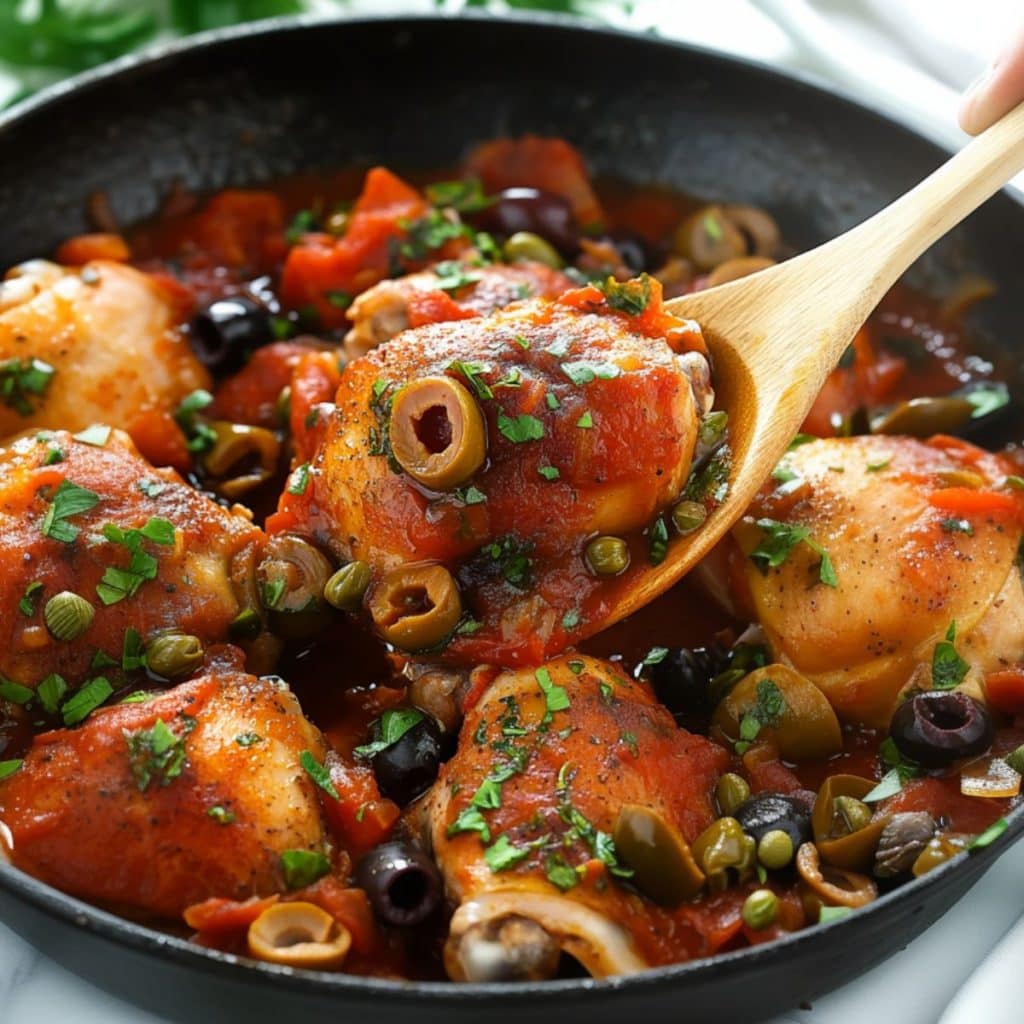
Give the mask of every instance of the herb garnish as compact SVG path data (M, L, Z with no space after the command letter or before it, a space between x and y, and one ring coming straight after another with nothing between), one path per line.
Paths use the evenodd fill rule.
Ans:
M651 298L651 281L648 274L642 273L638 278L621 282L610 276L604 282L597 285L604 295L609 307L632 316L638 316L646 310Z
M236 735L235 739L235 743L243 748L247 748L256 745L262 741L262 736L254 732L251 731Z
M521 414L513 419L507 416L502 410L498 412L498 428L501 434L513 443L523 443L542 439L545 435L544 425L541 421L529 414Z
M22 360L16 357L0 362L0 402L17 412L20 416L29 416L38 408L38 404L33 404L33 399L45 395L56 372L55 368L41 360L33 358Z
M305 462L298 466L291 475L287 489L289 494L299 496L304 495L307 489L310 477L310 462Z
M230 825L236 821L236 815L231 811L220 805L215 805L208 808L207 815L213 819L220 825Z
M94 447L104 447L108 441L112 432L112 428L105 425L95 424L77 433L72 435L74 439Z
M889 737L880 745L878 753L880 758L890 769L873 789L861 799L866 803L878 802L894 795L901 790L905 782L919 774L918 765L902 756L891 737Z
M818 567L818 575L820 582L831 587L838 587L838 580L828 552L811 537L810 529L806 526L783 523L768 518L758 519L756 524L763 532L765 536L749 557L764 572L782 565L793 551L800 543L804 543L820 556Z
M0 699L22 706L31 701L35 696L35 691L0 675Z
M530 587L532 579L532 562L529 556L532 546L527 542L523 542L511 535L506 536L486 546L481 550L494 562L498 564L501 573L506 582L520 590L525 590Z
M176 736L162 719L158 718L150 730L122 731L128 748L129 763L138 789L144 793L152 781L162 786L166 786L174 779L180 776L186 761L183 737Z
M513 845L507 834L502 833L493 844L484 851L484 858L491 871L497 873L507 870L519 863L528 857L533 844L518 847Z
M356 747L353 752L357 758L369 759L395 743L410 730L424 720L424 714L416 708L387 709L373 725L374 734L379 734L379 738L368 744Z
M313 209L302 209L296 213L285 233L285 240L290 245L295 245L300 241L303 234L313 231L316 225L316 219Z
M440 262L432 268L437 277L436 288L452 296L460 289L466 286L478 283L481 279L479 274L469 272L456 260Z
M307 774L316 785L335 800L340 800L340 796L331 779L330 773L326 766L317 761L313 754L308 750L303 750L300 755L300 763Z
M992 413L1008 404L1010 400L1008 389L1004 386L984 386L973 389L962 396L974 407L971 415L971 419L979 419Z
M300 889L313 884L330 871L330 862L322 852L301 849L284 850L280 856L280 862L286 885L291 890Z
M140 529L125 530L113 523L105 524L102 535L110 542L124 547L131 553L127 568L111 566L106 569L100 582L96 587L96 593L104 604L109 606L134 595L145 581L156 579L159 564L157 558L142 549L142 543L145 539L162 546L173 546L175 539L175 526L166 519L153 517Z
M39 599L44 585L39 581L34 581L29 583L18 603L19 610L25 617L30 617L35 613Z
M968 852L987 847L1006 831L1008 827L1008 823L1005 818L1000 818L973 839L967 846Z
M663 518L659 518L650 526L648 534L649 562L653 565L658 565L663 562L667 554L669 538L667 524Z
M770 728L779 724L780 717L790 709L781 691L773 680L766 678L758 682L756 690L756 705L743 715L739 723L739 739L735 745L736 752L740 754L745 753L751 743L759 734L763 726Z
M596 379L607 380L614 379L621 375L622 371L620 367L613 363L604 362L598 363L589 363L584 361L561 362L560 369L576 386L584 386Z
M99 676L89 681L76 692L64 705L62 711L62 717L65 725L69 726L77 724L86 719L91 713L110 697L113 692L113 687L105 677Z
M577 421L576 426L581 429L592 429L594 425L593 417L591 411L587 410L581 415Z
M199 418L199 413L213 402L213 397L207 390L197 389L191 393L183 400L174 414L174 418L186 437L188 450L194 454L207 452L216 444L217 436L213 428Z
M68 688L66 682L63 677L56 673L52 673L44 678L37 688L36 695L45 711L51 715L56 715Z
M73 543L80 533L80 529L66 521L72 517L90 510L99 503L99 496L90 490L77 485L65 478L55 492L40 527L43 535L67 543Z
M545 667L535 670L535 678L545 698L546 710L540 725L545 725L551 721L554 713L568 709L570 705L570 700L566 689L552 681L549 671Z
M473 213L478 212L493 204L496 200L484 194L480 180L474 177L463 180L458 180L437 182L427 185L424 191L430 203L438 207L450 207L461 213Z
M538 472L541 477L548 481L553 481L560 478L560 472L558 468L550 465L538 466Z
M943 640L939 641L934 648L932 662L932 685L935 690L952 690L965 678L970 666L959 654L954 646L956 638L956 622L952 621Z
M493 399L494 395L491 388L481 375L491 371L491 367L485 363L474 361L454 361L448 365L448 369L453 370L463 376L481 400Z
M545 873L547 878L562 892L568 891L577 885L579 881L579 876L576 869L570 866L560 854L554 853L548 855L545 860Z

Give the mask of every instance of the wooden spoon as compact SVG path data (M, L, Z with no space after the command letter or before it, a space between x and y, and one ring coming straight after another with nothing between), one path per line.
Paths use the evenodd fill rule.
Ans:
M602 623L588 623L588 633L631 614L673 585L696 565L744 512L801 426L823 384L875 306L915 259L1024 168L1024 103L971 142L916 187L871 218L829 242L774 267L715 288L667 302L670 312L700 323L712 354L718 406L728 411L732 469L727 498L696 533L672 540L665 562L633 576L619 594L610 617Z

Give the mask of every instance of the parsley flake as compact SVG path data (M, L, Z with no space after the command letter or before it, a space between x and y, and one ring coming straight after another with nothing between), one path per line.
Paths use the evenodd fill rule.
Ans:
M89 681L76 692L64 705L62 711L62 717L65 725L69 726L77 724L85 720L92 712L106 701L113 694L113 687L105 677L99 676Z
M387 709L371 727L372 733L376 737L371 743L354 748L353 753L357 758L370 759L400 740L405 734L425 719L424 713L415 708Z
M43 588L43 584L37 580L29 583L18 603L18 608L22 615L30 617L35 613Z
M932 662L932 685L935 690L951 690L961 683L969 669L968 663L960 656L955 647L956 633L956 621L950 624L944 639L938 642L934 648Z
M339 794L332 781L330 773L326 766L317 761L313 754L308 750L303 750L300 755L300 763L307 774L316 785L335 800L340 800Z
M622 283L610 276L602 283L598 284L610 308L631 316L640 316L647 308L651 299L651 280L648 274L644 273L637 278Z
M92 491L77 485L65 478L58 487L43 519L40 528L43 535L67 543L73 543L80 533L80 529L66 520L90 510L99 503L99 496Z
M164 787L180 775L186 763L186 756L183 737L177 736L159 717L150 729L132 731L122 730L127 746L130 766L138 789L144 793L153 781Z
M280 864L287 888L293 890L307 887L330 872L330 862L322 852L303 849L284 850L280 856Z
M529 414L521 414L513 419L507 416L503 411L499 411L498 418L498 428L501 434L513 443L523 443L542 439L545 435L544 425L541 421Z
M12 358L0 362L0 402L13 410L22 416L30 416L42 403L32 401L43 397L46 393L56 372L55 368L42 360L33 358L25 359Z

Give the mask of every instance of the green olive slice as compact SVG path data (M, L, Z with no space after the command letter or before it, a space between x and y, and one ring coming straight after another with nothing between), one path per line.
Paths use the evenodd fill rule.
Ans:
M741 738L740 724L745 715L758 712L761 684L769 680L781 695L784 703L773 721L760 723L758 738L773 738L782 757L797 761L831 756L842 748L841 729L835 713L824 694L809 680L787 665L773 664L756 670L739 681L718 706L712 721L733 743Z
M856 821L843 820L836 803L846 797L859 801L877 785L873 780L850 774L840 774L828 777L819 790L812 814L812 828L816 844L822 859L835 867L856 871L870 870L881 834L888 820L888 816L881 815L859 828L849 829Z
M395 459L407 474L423 485L437 491L451 490L468 480L483 465L486 455L486 429L481 411L469 391L455 379L442 376L429 376L412 382L398 393L392 406L389 430L390 443Z
M387 573L371 592L368 607L375 626L384 640L405 651L422 651L436 647L454 631L462 615L462 605L457 583L451 573L441 565L404 566Z
M697 895L703 888L705 876L698 866L684 837L657 812L643 805L625 804L619 811L613 834L616 849L624 861L634 872L633 880L638 889L662 906L674 906Z
M970 420L975 408L966 398L957 396L921 397L902 402L886 412L872 417L870 426L873 434L906 435L917 437L930 437L935 434L955 432Z

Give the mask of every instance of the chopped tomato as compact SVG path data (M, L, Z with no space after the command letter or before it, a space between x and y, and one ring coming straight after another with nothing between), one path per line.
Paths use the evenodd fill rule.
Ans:
M1024 715L1024 668L1017 667L988 674L985 679L985 688L988 701L995 709L1009 715Z
M429 291L417 291L410 295L407 306L407 317L409 326L413 328L428 324L466 319L479 316L478 312L461 305L440 289Z
M355 859L388 838L400 815L400 810L396 804L382 797L369 766L347 761L334 754L330 754L327 761L332 783L339 796L337 800L321 789L319 793L325 816L332 831Z
M219 384L211 410L212 416L238 423L273 428L278 425L277 401L283 389L290 384L293 372L304 356L315 350L300 342L278 342L257 350L242 369Z
M131 252L125 240L119 235L108 233L93 233L76 236L64 242L56 251L56 259L59 263L72 266L81 266L93 260L101 259L124 262L131 258Z
M353 951L366 955L373 953L379 945L379 934L366 893L362 889L345 887L335 877L327 876L295 895L315 904L332 915L351 934Z
M1001 514L1012 514L1021 510L1021 501L1016 495L966 487L949 487L936 491L929 495L929 503L937 509L958 516Z
M212 898L186 908L183 915L186 924L201 934L208 937L227 936L246 930L264 911L278 901L279 897L275 895L265 898L254 897L244 901L237 901L224 898Z
M564 140L528 134L516 139L503 138L482 144L473 150L466 163L466 172L480 179L486 193L495 193L511 187L530 187L555 193L569 200L578 223L583 227L604 222L604 212L590 182L583 158L577 149Z
M387 276L392 261L391 244L407 236L406 225L424 216L430 207L419 192L383 167L375 167L368 172L362 192L352 209L346 233L339 238L319 233L306 234L289 252L282 275L281 293L284 303L293 309L314 308L326 328L338 328L346 322L344 310L354 296Z

